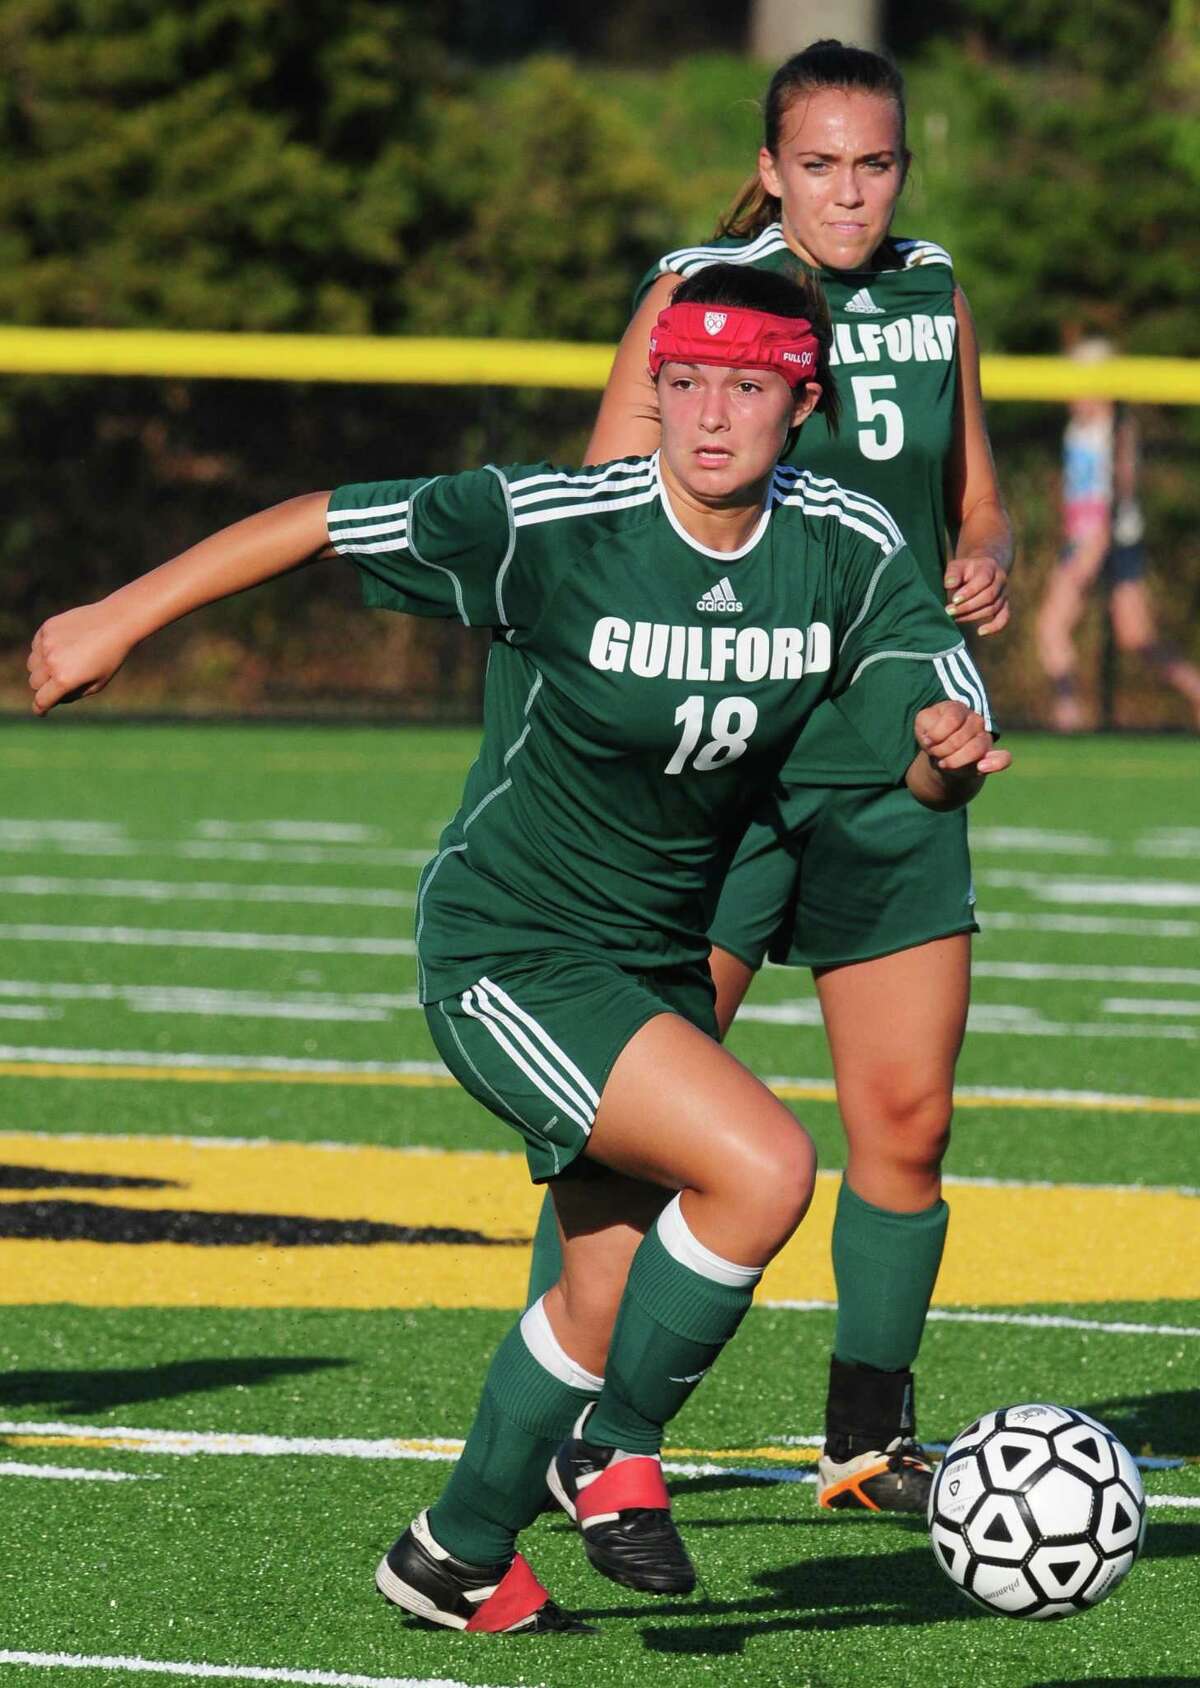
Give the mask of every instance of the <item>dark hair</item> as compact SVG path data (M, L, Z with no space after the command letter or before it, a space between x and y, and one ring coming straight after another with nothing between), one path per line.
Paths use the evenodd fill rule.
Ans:
M831 375L829 360L832 330L829 308L819 282L796 261L793 277L744 265L723 262L707 265L682 281L671 294L671 303L691 303L757 310L780 316L808 319L818 342L817 365L812 377L823 390L816 408L825 418L831 432L837 432L840 411L838 394Z
M780 66L771 78L764 104L764 146L777 158L781 131L788 110L799 97L825 90L858 91L894 100L899 111L901 153L907 163L905 90L902 75L894 63L883 55L829 38L814 42ZM753 238L779 218L780 201L766 190L756 172L743 186L733 204L719 221L715 237Z

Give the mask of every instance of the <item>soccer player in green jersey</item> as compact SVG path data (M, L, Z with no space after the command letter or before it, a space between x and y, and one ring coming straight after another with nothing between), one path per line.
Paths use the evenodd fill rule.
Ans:
M102 688L139 640L184 613L334 550L359 567L368 604L491 627L482 745L459 808L419 884L416 924L421 996L437 1048L466 1089L522 1135L532 1177L550 1181L562 1240L562 1278L515 1324L491 1362L476 1423L444 1492L389 1549L375 1576L388 1599L438 1625L493 1633L582 1629L553 1603L515 1546L551 1492L579 1526L588 1559L613 1580L652 1593L688 1592L696 1575L672 1521L659 1458L664 1429L737 1330L763 1269L801 1221L813 1188L812 1144L790 1112L718 1043L706 936L713 888L806 721L826 699L884 768L922 803L953 809L1011 759L992 745L982 687L890 516L879 504L777 462L792 433L818 406L830 411L828 322L818 288L726 265L682 284L654 327L649 352L663 425L660 451L593 471L534 465L348 486L295 499L226 529L104 600L51 619L36 635L28 664L37 712Z
M711 930L719 1023L725 1032L762 960L812 968L831 1050L849 1154L832 1237L838 1308L818 1497L826 1506L924 1511L932 1472L915 1438L912 1371L939 1267L948 1217L939 1174L950 1126L954 1069L965 1027L974 905L964 814L935 814L910 800L826 705L807 725L784 772L787 794L774 817L751 826L729 873ZM997 485L982 408L977 347L969 309L942 247L889 233L908 165L903 84L894 66L876 54L821 40L782 65L769 84L759 167L712 244L669 252L640 283L635 314L618 352L588 452L591 463L655 449L660 417L643 358L646 333L678 281L720 261L776 273L818 274L834 316L833 371L844 421L839 432L815 414L792 446L786 461L871 495L887 507L954 622L994 635L1008 622L1006 583L1013 538ZM531 1295L557 1268L554 1233L544 1212L535 1250Z

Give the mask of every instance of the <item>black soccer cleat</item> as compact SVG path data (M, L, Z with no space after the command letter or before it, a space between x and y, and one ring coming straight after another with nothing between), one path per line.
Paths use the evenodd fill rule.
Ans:
M389 1601L430 1624L476 1633L529 1634L591 1634L595 1629L557 1607L519 1552L510 1560L487 1566L471 1565L451 1555L435 1541L429 1529L427 1512L423 1510L378 1564L375 1577L376 1587Z
M547 1484L561 1507L578 1525L587 1558L594 1568L618 1584L644 1592L663 1595L691 1593L696 1583L696 1572L673 1521L659 1457L642 1455L618 1455L618 1450L589 1443L579 1436L591 1406L577 1420L572 1437L563 1443L548 1467Z
M933 1479L932 1465L915 1436L914 1380L909 1370L889 1372L841 1361L835 1356L832 1360L826 1414L826 1440L818 1466L818 1505L825 1509L925 1514Z

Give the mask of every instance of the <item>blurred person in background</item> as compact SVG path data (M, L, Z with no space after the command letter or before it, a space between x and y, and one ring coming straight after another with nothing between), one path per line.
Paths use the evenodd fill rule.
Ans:
M1093 724L1079 694L1078 665L1074 639L1092 589L1099 583L1106 589L1113 637L1117 650L1138 654L1191 704L1196 726L1200 729L1200 670L1160 638L1145 581L1144 523L1138 495L1139 460L1137 423L1133 411L1104 398L1084 398L1071 403L1063 439L1062 486L1062 556L1048 583L1037 617L1038 650L1052 689L1052 724L1058 732L1078 732ZM1080 363L1099 364L1114 355L1109 343L1094 337L1076 344L1070 355Z
M751 825L727 877L710 932L718 1019L724 1035L762 961L812 968L830 1047L848 1153L831 1242L838 1301L818 1490L822 1507L924 1512L932 1470L916 1438L912 1372L940 1264L948 1220L939 1175L951 1123L953 1077L966 1023L974 904L965 817L922 810L825 711L818 711L789 758L776 814ZM824 39L784 63L769 82L757 169L709 244L670 252L643 279L602 402L587 457L593 464L654 449L660 436L656 394L646 371L645 338L680 280L719 262L820 279L834 319L833 373L844 421L839 433L814 416L791 446L786 460L877 499L887 508L953 622L991 636L1008 623L1007 580L1014 547L985 428L975 327L948 253L934 242L891 235L891 223L909 166L903 81L889 59ZM531 1299L557 1276L558 1243L548 1203L535 1238Z

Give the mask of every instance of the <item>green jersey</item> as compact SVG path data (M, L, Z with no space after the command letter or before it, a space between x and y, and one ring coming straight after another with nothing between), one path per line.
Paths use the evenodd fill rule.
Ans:
M813 415L802 428L788 460L872 496L894 516L932 590L941 597L946 551L944 466L951 445L957 381L957 321L954 309L955 282L948 252L931 242L896 238L884 243L878 268L855 272L815 271L829 304L834 336L830 359L841 404L841 431L832 435L822 415ZM732 262L793 276L801 263L786 243L779 224L774 224L750 241L727 239L666 254L642 280L636 294L637 304L654 281L667 272L687 277L716 262Z
M701 961L714 893L755 807L766 796L808 716L827 698L882 784L899 782L915 752L911 723L918 708L948 696L977 702L983 691L891 518L878 504L822 478L780 465L755 532L737 552L711 551L684 531L662 486L657 454L583 471L539 465L481 469L438 479L348 485L332 495L330 542L360 568L366 604L492 627L481 749L459 808L422 878L416 903L421 999L434 1002L475 982L482 959L552 952L601 953L636 972Z
M841 431L832 435L823 416L813 414L801 429L788 461L872 496L893 515L932 591L941 599L947 552L944 470L953 435L958 367L955 283L949 253L928 241L892 237L880 249L877 266L863 271L815 271L829 304L834 334L830 360L841 404ZM634 297L638 304L656 279L671 272L685 278L716 262L733 262L792 276L801 265L776 222L751 240L728 238L666 254L643 278ZM832 719L820 718L810 732L806 754L787 770L790 783L852 783L854 748Z

